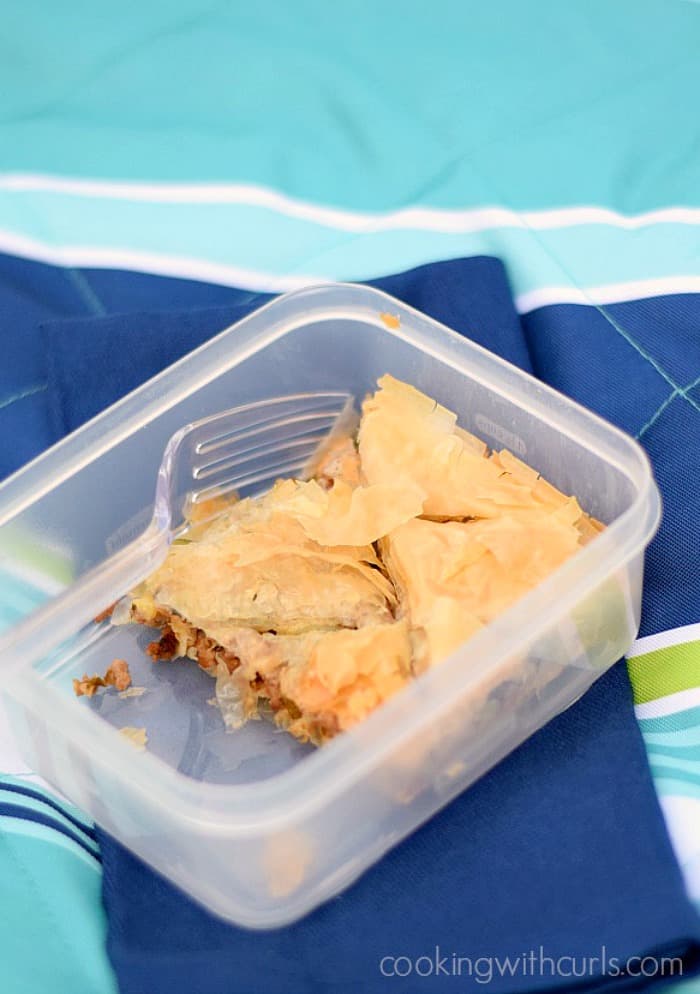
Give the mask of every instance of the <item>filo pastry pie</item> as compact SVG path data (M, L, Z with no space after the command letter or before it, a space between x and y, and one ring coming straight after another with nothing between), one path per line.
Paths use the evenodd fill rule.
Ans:
M171 547L162 566L129 595L112 621L131 621L161 629L148 651L155 661L187 656L217 678L217 696L227 723L234 726L265 711L297 738L319 744L356 724L425 669L436 664L565 561L603 527L583 512L575 498L563 495L508 451L490 452L484 443L458 426L454 414L414 388L386 374L365 401L357 435L336 438L322 451L309 480L280 479L269 492L253 499L220 501L211 517L200 515Z

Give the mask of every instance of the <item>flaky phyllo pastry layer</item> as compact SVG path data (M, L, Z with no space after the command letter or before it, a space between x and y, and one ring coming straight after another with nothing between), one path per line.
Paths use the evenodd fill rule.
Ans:
M148 647L153 659L191 658L217 678L217 697L227 723L233 726L264 711L299 739L320 743L359 722L412 678L438 662L555 569L603 527L583 512L575 498L564 496L508 451L489 452L485 444L457 426L455 415L415 389L387 375L379 379L379 391L365 400L357 438L336 438L321 452L311 480L279 480L269 493L249 500L224 499L200 512L158 570L129 595L127 619L160 628L160 638Z

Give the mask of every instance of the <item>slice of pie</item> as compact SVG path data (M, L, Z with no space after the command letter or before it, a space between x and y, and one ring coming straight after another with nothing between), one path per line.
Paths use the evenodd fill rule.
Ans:
M280 480L261 497L238 500L225 499L192 515L191 527L173 544L163 565L128 596L128 619L160 629L160 637L148 647L153 660L189 657L217 678L217 696L227 723L234 725L270 709L279 725L300 739L321 743L356 724L422 671L439 662L538 583L595 536L602 526L584 513L575 498L563 495L508 451L490 452L483 442L458 426L454 414L417 390L387 375L380 379L378 391L364 401L358 434L332 437L312 465L312 480Z

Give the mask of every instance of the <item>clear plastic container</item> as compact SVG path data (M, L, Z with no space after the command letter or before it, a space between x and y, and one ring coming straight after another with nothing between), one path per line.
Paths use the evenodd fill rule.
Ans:
M361 872L558 712L569 706L628 648L638 630L644 551L658 524L661 505L646 456L631 438L523 372L384 293L355 285L330 285L280 297L177 363L37 459L0 488L0 573L9 624L0 634L7 710L28 763L136 853L214 912L245 926L264 928L290 923L349 884ZM249 722L241 731L227 732L212 699L215 682L189 661L154 666L142 651L149 634L138 626L95 625L93 617L151 571L165 554L166 542L153 512L157 472L168 438L184 424L227 408L277 395L314 390L348 390L360 399L385 371L413 384L458 413L459 423L496 447L508 447L610 527L505 614L355 728L318 750L300 744L265 721ZM103 671L115 656L128 659L136 685L148 687L141 697L122 698L112 692L88 700L72 695L71 678ZM146 727L149 747L140 753L116 729L126 726ZM382 311L399 316L397 329L383 323Z

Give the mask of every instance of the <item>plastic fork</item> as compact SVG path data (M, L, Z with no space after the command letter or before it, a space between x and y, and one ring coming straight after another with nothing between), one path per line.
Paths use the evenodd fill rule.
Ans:
M166 447L158 475L154 519L161 529L167 528L170 539L181 531L193 506L234 491L243 496L264 491L279 477L306 478L320 449L334 435L352 431L357 423L353 396L346 392L319 392L282 396L240 406L185 426L172 436Z
M172 540L188 526L187 513L191 507L211 497L236 491L242 496L266 490L279 476L306 477L324 443L337 434L353 431L358 419L353 407L353 397L345 392L320 392L282 396L244 405L184 426L169 439L159 468L154 509L150 523L141 535L113 553L103 565L86 573L79 581L44 607L45 628L41 637L33 636L32 645L38 656L75 635L76 627L82 625L141 581L163 562ZM32 614L15 626L16 644L21 646L25 629L32 626Z

